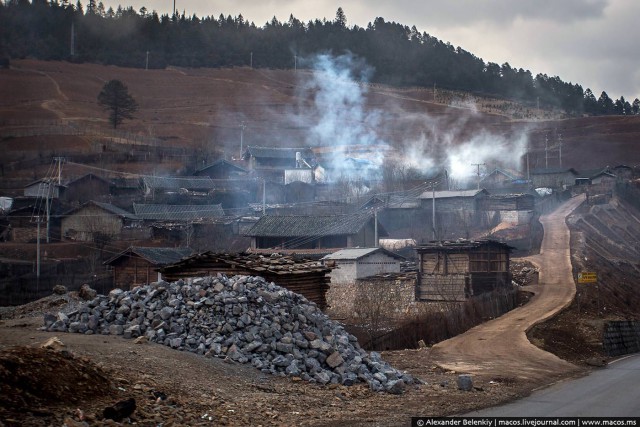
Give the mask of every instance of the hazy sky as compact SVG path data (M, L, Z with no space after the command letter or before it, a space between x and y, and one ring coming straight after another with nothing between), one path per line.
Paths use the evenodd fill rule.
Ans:
M623 95L630 103L636 97L640 98L640 24L640 0L359 0L216 0L176 0L176 9L190 16L195 13L198 17L242 14L245 19L261 26L274 17L285 22L291 14L304 22L315 18L333 20L338 7L342 7L347 17L348 26L365 26L379 17L418 29L455 46L459 46L488 62L502 63L507 62L513 67L528 69L535 75L539 73L560 77L563 81L581 84L584 89L591 88L597 98L603 90L614 100ZM143 6L160 14L171 13L173 0L103 0L105 7L133 6L137 11Z

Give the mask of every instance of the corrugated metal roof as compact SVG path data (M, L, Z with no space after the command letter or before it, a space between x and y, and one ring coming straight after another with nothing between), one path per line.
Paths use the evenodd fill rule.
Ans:
M149 188L154 189L178 190L182 188L194 190L210 190L216 187L210 177L193 178L173 177L161 177L149 176L143 178L144 185Z
M420 207L420 201L417 196L395 195L377 195L370 198L360 209L364 208L378 206L382 206L393 209L408 209Z
M255 225L247 232L246 236L267 237L298 237L332 235L349 235L358 233L371 218L371 214L344 215L302 216L272 216L268 215L261 217Z
M381 252L391 257L396 258L400 260L404 260L404 258L394 253L379 247L372 248L349 248L343 249L328 255L322 258L324 260L356 260L375 253Z
M124 251L104 262L105 265L109 265L121 257L136 255L146 260L155 265L162 266L175 263L188 256L192 255L194 251L190 248L157 247L137 247L133 246L128 248Z
M146 220L169 221L191 221L203 219L219 218L224 216L224 211L220 204L212 205L176 205L154 204L134 204L134 212L140 218Z
M464 190L452 191L448 190L444 191L435 191L435 199L449 198L462 197L474 197L481 193L489 193L483 189L474 189L472 190ZM434 197L432 191L426 191L419 196L420 199L433 199Z

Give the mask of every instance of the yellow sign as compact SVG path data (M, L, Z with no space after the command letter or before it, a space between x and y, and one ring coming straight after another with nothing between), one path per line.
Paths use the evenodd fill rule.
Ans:
M597 278L597 273L595 272L580 272L582 273L578 273L578 283L581 284L597 283L598 279Z

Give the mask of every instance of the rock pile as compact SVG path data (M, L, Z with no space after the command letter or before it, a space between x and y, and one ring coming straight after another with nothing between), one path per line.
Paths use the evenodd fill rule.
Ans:
M99 295L70 314L45 315L43 329L48 331L93 334L115 334L129 338L146 337L149 341L163 344L179 350L188 351L210 357L222 357L241 363L250 363L263 372L284 376L298 377L311 382L349 385L359 382L366 382L372 390L398 394L403 392L407 384L417 381L410 375L392 368L375 352L368 353L359 346L356 338L345 331L342 325L329 319L318 307L300 295L254 276L234 276L229 278L220 274L216 277L205 277L171 282L159 282L135 288L131 291L113 290L107 296Z

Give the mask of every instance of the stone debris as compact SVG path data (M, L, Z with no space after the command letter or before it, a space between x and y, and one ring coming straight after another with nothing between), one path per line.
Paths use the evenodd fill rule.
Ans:
M302 296L255 276L228 276L219 273L216 277L191 278L170 283L159 282L137 287L130 291L112 290L107 296L99 295L71 313L45 316L43 331L90 334L117 335L132 339L144 336L150 341L163 344L177 350L193 352L208 357L218 357L230 362L248 363L265 373L302 379L313 383L351 385L358 382L366 382L372 390L398 394L404 392L406 385L420 382L407 373L394 369L375 352L369 353L360 347L355 336L348 333L341 324L332 320L315 305Z

